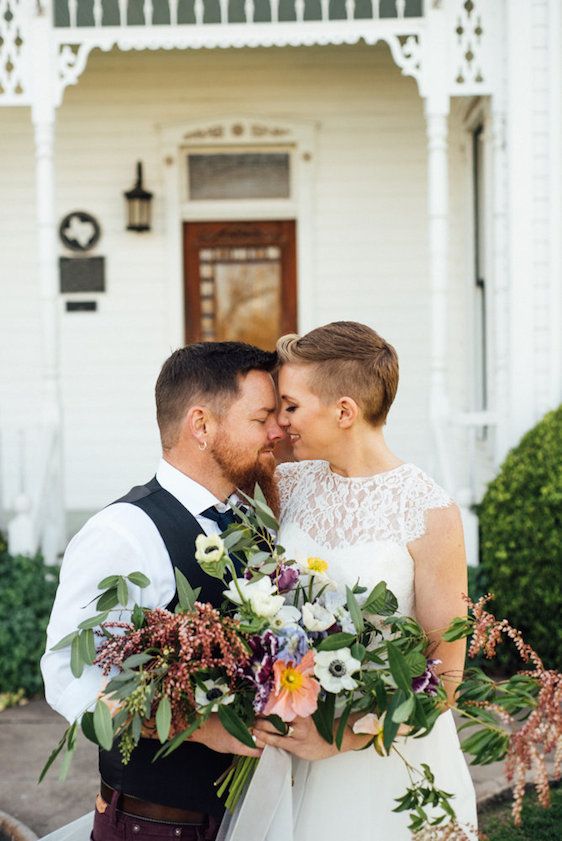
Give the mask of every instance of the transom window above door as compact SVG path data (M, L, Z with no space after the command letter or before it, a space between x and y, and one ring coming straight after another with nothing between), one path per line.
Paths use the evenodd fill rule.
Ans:
M206 149L189 151L186 158L187 168L187 197L190 202L205 201L253 200L268 199L286 200L291 198L291 153L288 149L253 150L249 149L227 150L223 149L217 151Z

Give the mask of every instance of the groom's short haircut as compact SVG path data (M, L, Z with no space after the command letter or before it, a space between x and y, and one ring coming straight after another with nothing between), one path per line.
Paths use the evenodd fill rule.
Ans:
M309 384L312 391L324 402L336 401L345 395L354 399L368 422L375 426L384 424L397 391L399 375L398 357L394 347L367 325L351 321L337 321L313 330L301 337L291 334L281 337L276 345L280 364L288 363L309 365L314 367L313 376L309 377Z
M240 379L254 369L272 373L277 363L277 355L244 342L198 342L178 349L164 362L155 387L157 418L163 448L168 449L176 443L180 425L188 409L199 402L210 404L217 414L223 414L239 394Z

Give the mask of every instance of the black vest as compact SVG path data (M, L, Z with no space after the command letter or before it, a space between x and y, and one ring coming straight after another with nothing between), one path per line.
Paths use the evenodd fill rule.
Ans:
M163 805L210 814L220 819L225 809L216 794L215 781L231 764L233 756L215 752L198 743L186 742L168 756L153 761L154 756L161 746L159 740L141 738L127 765L122 764L118 745L114 745L111 751L99 750L99 767L102 778L110 787L140 799ZM172 567L179 568L194 588L201 587L200 600L219 607L223 599L222 592L224 588L222 582L204 573L194 558L195 537L203 532L196 520L178 500L161 486L155 478L145 485L135 487L128 494L117 501L136 505L150 517L159 531L170 557ZM177 592L166 608L173 611L177 603Z

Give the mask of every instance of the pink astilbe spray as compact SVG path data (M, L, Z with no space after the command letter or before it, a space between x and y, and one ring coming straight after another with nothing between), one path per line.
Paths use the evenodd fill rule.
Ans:
M550 803L550 792L545 757L554 751L555 759L555 778L559 778L562 753L562 674L554 670L545 669L542 660L530 645L525 642L520 631L512 627L506 619L498 620L484 608L493 597L489 594L482 597L475 603L466 599L474 618L473 636L469 650L469 657L473 657L481 651L489 658L494 656L498 645L505 635L513 642L523 662L530 664L535 668L518 672L535 680L539 690L535 705L525 723L519 729L517 720L496 704L479 702L477 706L483 706L499 715L503 722L512 729L506 761L506 773L508 781L513 785L514 801L512 810L515 826L521 825L521 813L527 773L533 771L535 775L535 785L540 805L547 807Z
M108 630L121 628L125 633L114 635L100 646L94 663L102 668L104 674L108 674L113 667L122 668L125 660L132 655L148 651L154 654L154 659L144 666L148 671L165 666L165 671L158 694L153 704L165 694L169 699L172 707L172 722L178 726L182 726L187 708L195 708L195 697L192 679L194 673L219 668L231 685L235 681L241 664L248 660L249 654L239 635L237 621L220 615L219 611L210 605L196 602L193 609L186 613L175 614L161 608L145 611L145 623L137 631L132 624L120 622L107 622L102 626Z

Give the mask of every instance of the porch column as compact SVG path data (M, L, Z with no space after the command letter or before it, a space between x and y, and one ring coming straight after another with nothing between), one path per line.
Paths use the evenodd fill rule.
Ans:
M46 557L53 562L64 541L64 513L62 471L62 418L60 384L57 246L55 199L54 143L56 110L55 105L56 57L51 35L52 25L52 10L50 2L43 2L31 24L31 37L32 121L34 130L36 183L37 260L42 342L42 418L45 434L44 462L41 466L42 474L37 474L40 485L37 489L36 509L34 513L36 538L41 540Z
M509 428L510 378L509 356L510 342L509 281L507 243L507 170L505 101L501 93L497 93L492 99L491 118L491 140L493 183L493 243L492 247L493 253L492 269L493 273L493 309L494 325L493 336L494 358L493 385L494 393L493 404L497 422L494 435L494 461L496 468L502 462L510 446Z
M431 298L430 331L431 355L430 390L430 417L435 439L435 445L441 482L452 491L452 471L446 451L444 426L449 410L446 379L447 367L447 333L448 313L447 309L448 241L448 127L449 97L444 95L434 96L430 94L425 98L425 109L427 140L428 242L429 271Z

